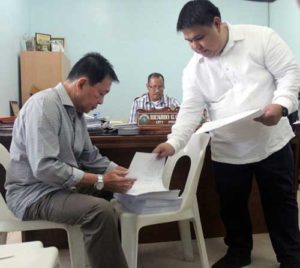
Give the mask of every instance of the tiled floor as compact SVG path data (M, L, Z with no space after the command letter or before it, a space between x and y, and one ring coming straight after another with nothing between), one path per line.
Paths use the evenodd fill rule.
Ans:
M140 258L139 267L142 268L159 267L168 268L200 268L200 264L196 246L194 247L195 257L195 262L185 262L183 259L183 255L180 242L174 242L170 243L160 243L159 251L157 243L140 245L139 250L139 260ZM274 268L278 266L267 234L261 234L257 235L254 235L254 251L252 255L252 265L249 267L258 268ZM226 250L222 238L215 238L211 239L207 239L206 242L207 250L210 264L212 264L221 257L223 256Z
M179 242L169 242L146 244L139 245L138 266L140 268L200 268L199 258L197 252L196 243L194 246L195 260L192 262L188 262L184 261L181 243ZM278 266L269 239L268 234L256 234L254 237L254 250L252 256L252 263L251 268L277 268ZM207 239L206 242L207 250L210 264L214 263L218 259L223 255L226 250L222 238L215 238L211 239ZM60 260L62 268L71 268L68 250L60 250ZM10 233L9 238L8 236L9 243L20 242L20 237L19 233Z
M194 262L187 262L183 260L183 254L180 242L169 242L146 244L139 244L138 265L139 268L200 268L199 257L198 257L196 244L194 244L195 259ZM268 234L254 234L254 249L252 255L252 261L251 268L278 268L279 266L276 260L275 255L272 249ZM223 256L226 250L222 238L214 238L210 239L206 239L206 243L209 261L211 265L218 259ZM69 254L68 250L60 250L60 259L62 268L70 268ZM17 231L16 233L10 233L8 237L8 243L20 242L20 235ZM300 195L298 192L298 202L300 205Z

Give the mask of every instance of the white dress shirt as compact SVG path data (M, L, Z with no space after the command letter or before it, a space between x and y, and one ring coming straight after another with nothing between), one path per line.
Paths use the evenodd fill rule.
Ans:
M262 108L271 103L283 105L291 112L296 111L298 107L298 92L300 84L300 70L290 50L278 35L271 28L251 25L229 25L229 39L223 51L219 56L212 58L207 58L195 53L184 70L182 83L183 89L183 101L175 124L172 129L172 133L168 137L168 141L177 151L186 144L190 136L195 130L199 123L204 105L207 105L208 112L211 120L219 119L253 109ZM274 152L280 150L294 135L287 118L282 118L276 126L266 126L261 123L253 121L224 127L216 130L211 133L212 138L211 143L212 159L221 162L235 164L253 163L264 159Z

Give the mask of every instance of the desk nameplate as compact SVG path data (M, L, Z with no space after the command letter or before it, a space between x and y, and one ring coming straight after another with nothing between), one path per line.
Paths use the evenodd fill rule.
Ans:
M177 108L172 110L169 108L163 108L165 109L145 110L138 110L137 113L137 119L138 127L143 128L160 128L165 127L169 128L175 123L177 116L178 111L179 109Z

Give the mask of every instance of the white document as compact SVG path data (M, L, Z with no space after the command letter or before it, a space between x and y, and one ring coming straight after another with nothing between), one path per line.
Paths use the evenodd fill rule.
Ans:
M136 182L132 185L134 186L125 194L137 195L149 192L167 191L163 185L162 180L162 175L165 162L165 158L161 159L156 158L157 154L152 153L148 153L136 152L132 161L129 168L129 172L127 177L136 178Z
M252 120L262 115L263 111L259 109L253 109L255 110L251 110L237 114L224 118L204 123L196 132L198 134L208 132L222 127L231 124L237 123L243 121Z

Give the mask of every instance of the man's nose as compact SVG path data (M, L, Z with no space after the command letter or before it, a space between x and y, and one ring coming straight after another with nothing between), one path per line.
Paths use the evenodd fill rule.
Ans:
M102 97L103 98L99 98L98 103L99 105L103 103L104 98Z
M199 41L193 40L191 44L192 44L192 48L195 49L202 49L203 47Z

